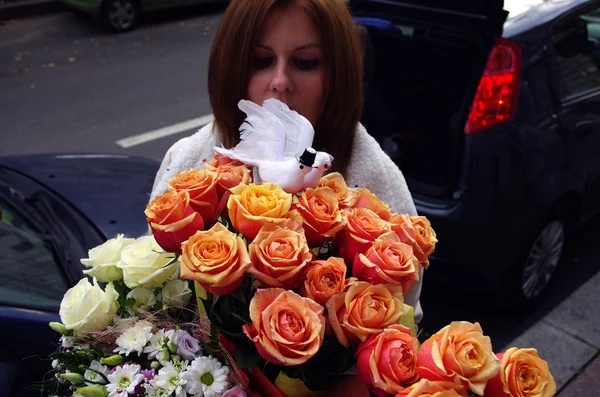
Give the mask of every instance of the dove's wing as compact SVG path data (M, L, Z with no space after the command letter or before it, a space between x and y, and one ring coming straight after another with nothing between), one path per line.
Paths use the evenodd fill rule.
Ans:
M284 126L285 136L285 143L284 158L291 158L303 152L308 147L312 147L314 135L314 130L312 124L304 117L297 112L292 110L284 103L276 99L271 98L264 102L263 107L269 111L279 119Z
M238 148L232 149L228 149L219 146L215 146L214 149L217 152L232 159L240 161L248 165L253 166L257 166L260 161L260 157L256 156L250 156L244 151L246 150L241 151L235 150Z
M279 161L283 160L285 145L285 136L284 127L281 121L269 111L250 101L242 100L238 104L239 109L246 113L247 117L239 128L241 141L233 150L241 156L258 160L264 160Z

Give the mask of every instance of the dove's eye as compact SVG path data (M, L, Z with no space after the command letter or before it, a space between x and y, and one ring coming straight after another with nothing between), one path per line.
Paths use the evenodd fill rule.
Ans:
M299 168L302 169L305 167L302 165L300 165Z

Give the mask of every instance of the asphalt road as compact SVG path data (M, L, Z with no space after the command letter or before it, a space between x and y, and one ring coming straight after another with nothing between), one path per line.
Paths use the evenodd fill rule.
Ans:
M44 17L15 21L0 27L0 155L65 151L126 153L161 159L168 147L179 138L191 134L190 130L125 149L116 144L118 140L210 114L206 83L208 57L214 32L219 20L221 8L214 6L204 6L170 13L153 19L136 31L119 35L105 33L89 20L80 18L68 12Z
M211 113L206 91L207 63L211 43L221 12L221 8L210 6L176 12L153 19L134 32L118 35L105 34L89 21L67 13L10 22L0 27L0 155L54 152L104 152L134 154L160 159L170 145L178 139L191 133L192 129L124 148L116 144L119 140L199 118ZM427 336L453 320L479 321L498 349L506 347L509 343L575 291L600 270L600 222L596 219L577 234L574 249L565 258L544 306L538 312L525 316L509 312L500 312L484 304L478 293L471 290L459 290L425 283L422 299L425 314L422 330Z

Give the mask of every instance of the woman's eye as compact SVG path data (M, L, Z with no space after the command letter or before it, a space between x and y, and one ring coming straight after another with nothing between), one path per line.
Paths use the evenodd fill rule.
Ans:
M254 68L257 69L264 69L270 67L273 63L273 58L271 57L256 57L254 60Z
M315 69L319 66L320 62L318 59L297 59L293 62L298 69L306 71Z

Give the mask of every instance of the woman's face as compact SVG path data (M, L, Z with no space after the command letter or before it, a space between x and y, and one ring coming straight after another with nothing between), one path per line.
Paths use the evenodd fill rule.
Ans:
M314 126L321 116L323 104L324 76L322 45L318 28L307 13L301 8L292 6L288 7L277 7L270 11L263 26L255 52L248 88L248 100L261 105L266 99L275 98L280 100L309 120Z

